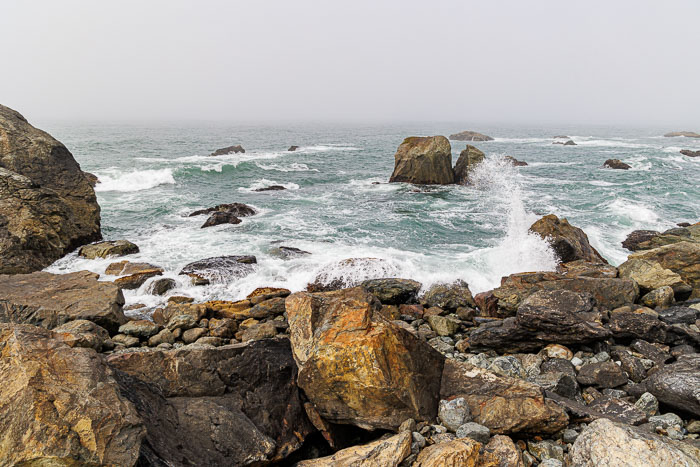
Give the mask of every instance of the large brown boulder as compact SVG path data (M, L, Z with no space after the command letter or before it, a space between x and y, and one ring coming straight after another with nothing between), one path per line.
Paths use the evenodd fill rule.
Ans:
M89 179L64 145L46 133L33 127L21 114L0 104L0 274L28 273L42 269L79 246L100 239L100 208Z
M539 386L521 379L501 376L481 368L466 363L448 359L445 363L441 381L440 394L442 399L463 397L469 406L474 421L487 427L496 434L521 433L555 433L568 425L568 419L565 410L555 403L546 399L543 391Z
M388 438L379 440L363 445L350 447L339 451L330 456L316 459L302 461L296 464L296 467L373 467L377 466L388 467L398 467L401 463L411 452L412 437L410 432L405 431Z
M662 268L670 270L679 275L681 279L695 290L700 290L700 243L682 241L684 242L674 243L657 248L632 254L628 257L628 261L635 260L646 260L658 263Z
M53 274L45 272L35 272L30 274L10 275L0 275L0 322L10 322L36 325L51 329L72 320L83 319L93 321L114 334L121 324L127 322L122 310L124 298L120 289L112 283L97 281L99 275L88 271L80 271L75 273L61 274Z
M145 429L133 405L121 396L111 371L104 363L100 355L91 349L73 348L54 338L53 332L35 326L0 323L0 464L5 465L108 465L131 466L136 463Z
M560 219L553 213L542 218L536 222L530 227L530 231L538 234L549 242L557 255L560 262L564 263L579 260L583 260L594 263L608 263L590 244L587 235L580 228L573 226L565 219Z
M412 334L388 321L380 314L381 302L361 287L337 291L313 294L302 292L288 296L286 303L293 353L299 367L299 384L322 417L334 423L351 424L367 429L396 429L405 419L432 420L436 417L439 394L439 383L444 357L429 345Z
M491 141L495 138L490 137L490 136L473 131L467 131L463 131L458 133L452 134L449 137L450 140L465 141Z
M197 346L171 350L134 351L111 355L108 359L109 365L136 380L122 379L126 397L133 401L144 418L148 431L146 439L157 459L177 465L242 465L250 462L282 459L300 447L307 435L315 430L307 418L297 384L297 370L288 339L266 339L244 344L237 344L213 348Z
M661 232L646 230L637 230L629 234L625 241L622 242L622 246L629 250L633 251L648 250L676 243L683 242L700 243L700 222L686 227L677 227Z
M485 159L484 153L477 148L471 145L467 145L465 149L461 153L454 167L455 179L455 183L460 184L465 184L469 183L469 174L475 167Z
M642 293L646 293L655 289L666 286L672 287L674 291L679 292L685 291L689 287L682 279L680 275L672 271L661 266L658 262L637 258L631 258L619 266L619 277L633 280L638 284Z
M408 137L400 145L395 155L395 167L389 182L402 182L418 184L450 184L454 182L454 173L452 167L451 145L445 136L434 136L430 137Z

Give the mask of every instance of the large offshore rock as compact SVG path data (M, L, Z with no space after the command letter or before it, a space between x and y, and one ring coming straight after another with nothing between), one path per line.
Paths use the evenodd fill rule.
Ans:
M65 146L46 133L30 125L24 117L10 108L0 105L0 274L28 273L42 269L79 246L101 238L100 223L100 209L93 189L87 176Z
M221 204L216 206L195 211L189 214L189 217L219 212L226 213L233 215L236 217L243 217L255 215L257 211L250 206L242 203L230 203L228 204Z
M361 287L331 292L313 294L302 292L287 297L286 306L293 352L299 368L299 384L322 417L334 423L351 424L368 429L396 429L405 419L433 420L437 413L440 379L444 357L425 342L383 318L380 313L381 303Z
M471 348L491 348L506 352L521 352L538 351L549 343L569 344L582 344L604 339L610 336L611 332L602 326L600 314L594 311L594 301L589 293L578 293L565 290L541 290L534 293L524 300L518 309L516 316L488 326L481 326L473 331L468 338Z
M147 387L132 384L127 381L121 384L129 388L125 394L135 403L140 412L147 411L143 416L148 428L147 440L157 458L178 465L201 465L242 464L249 461L276 460L282 459L300 447L306 436L314 430L304 411L297 384L297 368L287 339L266 339L244 344L237 344L214 348L186 347L175 350L157 350L126 352L109 356L107 364L148 385ZM177 415L164 413L162 420L152 414L152 403L147 401L155 401ZM199 444L218 446L219 453L209 451L208 463L198 459L202 452ZM246 452L246 442L251 442L250 452ZM169 426L177 426L179 431L172 431ZM182 451L177 447L178 443L184 447ZM167 404L159 399L167 398Z
M646 260L658 263L663 268L678 274L685 283L696 289L700 288L700 243L683 241L676 243L667 245L652 249L631 254L628 258L628 261L635 260Z
M32 324L51 329L72 320L83 319L93 321L114 334L120 325L127 321L122 311L124 298L120 289L112 283L97 281L99 275L88 271L80 271L75 273L61 274L53 274L45 272L35 272L30 274L12 275L0 275L0 322L8 322Z
M589 293L594 299L599 308L613 309L635 302L639 295L639 288L633 280L605 277L587 277L583 276L573 277L551 272L529 272L515 274L502 278L501 286L491 291L497 302L497 306L505 312L515 314L522 301L534 293L541 290L567 290L580 293Z
M54 332L30 325L0 324L0 450L0 465L108 465L131 466L136 463L145 429L133 405L121 396L111 371L104 363L101 356L91 349L73 348L54 338Z
M677 466L696 467L700 466L700 449L688 443L641 431L628 426L605 419L598 419L586 427L577 438L570 450L571 458L571 465L582 467L625 467L652 466Z
M518 378L504 377L466 363L448 359L445 363L441 382L440 395L442 399L461 397L467 401L474 421L487 427L493 432L498 434L521 433L554 433L567 426L568 418L565 411L555 403L544 398L544 392L539 386Z
M465 184L469 183L469 174L475 167L485 159L485 154L477 148L471 145L467 145L465 149L461 151L460 155L454 167L455 183L460 184Z
M397 467L411 452L411 432L405 431L388 438L379 440L366 444L352 447L341 450L330 456L316 459L302 461L296 464L296 467L373 467L377 466L388 467Z
M675 363L663 366L660 370L654 373L643 382L646 390L652 394L660 401L681 410L700 416L700 354L681 355Z
M587 236L584 231L577 227L573 226L565 219L559 219L554 213L541 218L530 227L530 231L538 234L549 242L562 263L579 260L583 260L594 263L608 263L590 244Z
M463 131L458 133L452 134L449 137L450 140L465 141L491 141L494 139L487 135L473 131L467 131Z
M450 184L454 182L454 173L452 167L451 145L445 136L434 136L430 137L408 137L400 145L395 155L395 167L389 182L402 182L418 184Z

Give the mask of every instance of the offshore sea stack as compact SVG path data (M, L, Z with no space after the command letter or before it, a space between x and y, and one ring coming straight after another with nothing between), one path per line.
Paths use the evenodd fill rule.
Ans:
M100 220L100 211L90 177L82 171L70 152L64 145L46 133L30 125L22 115L7 107L0 105L0 273L9 274L28 273L42 269L81 245L101 239Z
M395 155L395 167L389 182L402 182L418 184L431 184L444 185L454 183L454 173L452 167L451 145L445 136L432 136L430 137L408 137L400 145Z

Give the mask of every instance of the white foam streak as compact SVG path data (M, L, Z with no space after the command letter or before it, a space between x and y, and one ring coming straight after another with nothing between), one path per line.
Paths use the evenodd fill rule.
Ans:
M107 192L111 191L122 192L132 192L150 189L163 184L174 184L173 169L165 168L166 169L143 170L121 173L114 171L107 173L96 173L99 180L95 188L95 192Z

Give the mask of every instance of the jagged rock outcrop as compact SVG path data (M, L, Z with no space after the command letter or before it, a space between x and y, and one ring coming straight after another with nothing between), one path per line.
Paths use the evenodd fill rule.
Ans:
M587 236L584 231L577 227L573 226L565 218L559 219L554 213L541 218L530 227L530 231L538 234L549 242L557 255L560 261L564 263L582 259L583 260L594 263L608 263L590 244Z
M454 173L452 167L451 147L449 141L443 136L432 136L430 137L408 137L400 145L395 155L395 168L388 182L401 182L417 184L450 184L454 182Z
M133 466L138 459L141 442L145 434L145 428L133 405L122 396L110 370L94 350L83 348L72 348L54 337L54 332L30 325L0 324L0 406L0 465L108 465Z
M571 449L571 465L582 467L635 467L645 465L699 467L700 463L700 449L688 443L676 441L654 434L648 433L605 419L600 419L593 422L578 436Z
M302 292L291 295L285 300L293 352L299 368L299 385L324 419L334 423L351 424L367 429L396 429L405 419L430 420L436 417L439 394L439 387L444 357L426 343L407 331L386 320L380 315L381 302L361 287L339 291L314 294Z
M627 170L631 168L631 166L630 165L625 163L618 159L609 159L604 162L603 167L606 168L622 170Z
M255 215L257 211L252 207L242 203L230 203L228 204L222 204L209 208L194 211L188 215L190 217L218 212L223 212L230 213L238 217L243 217Z
M452 134L449 137L450 140L465 141L492 141L494 138L484 134L473 131L463 131L458 133Z
M475 167L485 159L485 154L477 148L471 145L467 145L465 149L461 151L460 155L454 167L455 178L454 182L458 184L469 184L469 174Z
M30 125L22 115L7 107L0 105L0 273L7 274L28 273L42 269L79 246L101 238L100 221L100 209L90 180L65 146L48 134Z
M0 322L7 322L31 324L50 329L75 319L85 319L95 322L112 333L127 321L122 311L124 298L120 289L112 283L97 280L100 275L87 271L64 274L53 274L45 272L17 275L0 275Z
M212 156L218 156L239 153L245 153L245 149L240 145L233 145L235 146L231 146L223 148L218 149L209 155Z

